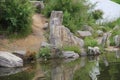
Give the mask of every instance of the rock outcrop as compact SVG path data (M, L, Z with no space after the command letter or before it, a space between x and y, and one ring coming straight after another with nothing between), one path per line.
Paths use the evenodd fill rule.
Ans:
M23 66L23 60L20 58L16 56L11 53L2 51L0 51L0 66L7 67L19 67Z
M61 11L52 11L50 19L49 27L50 29L50 44L51 44L57 47L61 47L65 45L76 45L82 47L84 46L84 41L81 39L73 35L73 33L71 33L69 29L62 25L63 17L63 12Z

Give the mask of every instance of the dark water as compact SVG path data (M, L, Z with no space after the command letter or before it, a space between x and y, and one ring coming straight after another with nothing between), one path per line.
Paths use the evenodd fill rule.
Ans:
M70 59L66 60L61 60L57 59L46 62L38 62L31 64L25 66L27 67L19 68L0 68L0 80L92 80L92 78L90 77L90 73L91 71L91 76L92 74L94 79L95 80L120 80L120 63L116 61L117 62L109 62L109 66L106 66L104 62L100 61L96 61L96 58L92 57L88 58L89 57L82 57L82 58L75 60L74 61ZM93 72L96 70L98 72ZM94 60L91 59L95 58L94 59ZM93 74L98 74L96 75Z

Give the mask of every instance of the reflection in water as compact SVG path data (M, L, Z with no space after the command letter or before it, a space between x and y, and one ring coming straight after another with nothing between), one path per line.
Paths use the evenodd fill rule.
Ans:
M120 50L116 50L116 58L120 58Z
M89 73L89 74L92 80L97 80L97 75L100 75L99 65L99 61L96 61L95 63L95 67L94 65L92 69Z
M49 62L40 62L42 63L38 62L34 64L28 66L30 67L30 68L22 72L21 72L7 76L0 76L0 80L119 80L120 77L116 75L119 75L120 73L120 63L114 63L110 61L110 60L113 55L114 55L115 58L115 54L114 54L110 56L109 57L111 58L108 58L108 55L104 56L100 56L100 58L101 58L103 62L102 63L99 59L99 57L97 56L83 57L74 61L70 59L66 60L57 59L48 61ZM19 69L17 70L18 69L13 70L11 69L11 71L10 70L10 69L6 69L6 71L3 70L5 69L1 70L0 69L0 74L4 73L4 72L8 71L12 72L17 71L19 71ZM109 66L105 66L103 58L103 57L107 58L105 59L111 62L109 62ZM99 66L101 69L99 72ZM117 59L113 59L111 60L115 60ZM99 63L99 61L100 62L100 66Z
M100 64L101 69L100 73L102 74L98 76L98 80L120 80L120 75L119 77L120 73L120 63L114 62L116 63L110 63L110 66L106 67L106 65L105 67L103 63Z
M26 69L24 68L6 68L0 67L0 76L5 76L15 74L24 70Z

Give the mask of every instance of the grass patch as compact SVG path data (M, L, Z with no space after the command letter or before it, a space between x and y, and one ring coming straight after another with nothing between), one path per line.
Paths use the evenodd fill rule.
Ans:
M80 51L80 47L72 45L73 46L63 46L62 50L67 51L74 51L75 53L79 53L80 55L81 49Z
M46 60L51 57L50 56L51 51L50 48L46 47L45 48L41 48L37 54L36 53L36 58L42 58L42 59Z
M97 40L92 37L86 37L84 40L85 44L85 47L89 47L88 46L94 47L98 45Z

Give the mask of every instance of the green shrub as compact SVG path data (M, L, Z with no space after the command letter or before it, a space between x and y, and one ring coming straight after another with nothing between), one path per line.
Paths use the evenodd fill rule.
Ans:
M5 2L0 2L0 11L1 9L0 13L1 11L0 15L2 15L0 18L0 31L3 35L4 34L15 36L22 37L27 36L30 32L31 34L31 29L32 31L31 27L32 19L32 15L34 11L34 10L29 0L11 0L13 1L9 0L5 0Z
M46 47L45 48L41 48L39 51L39 53L35 56L38 58L42 58L46 60L50 57L50 52L51 52L50 48Z
M92 37L87 37L84 39L85 45L87 47L89 46L94 47L98 45L98 44L96 40L97 39L95 39Z
M85 0L45 0L45 8L43 12L44 15L48 17L50 17L51 11L55 10L58 11L63 11L63 17L64 15L63 20L63 24L67 27L73 32L74 32L82 27L83 25L92 23L94 21L90 13L88 13L88 6L86 5L84 5Z
M101 19L103 14L104 13L100 10L96 10L92 12L93 18L96 20Z
M62 49L65 51L73 51L77 53L80 53L81 52L80 47L72 45L73 46L64 46Z
M111 0L113 1L120 4L120 0Z

